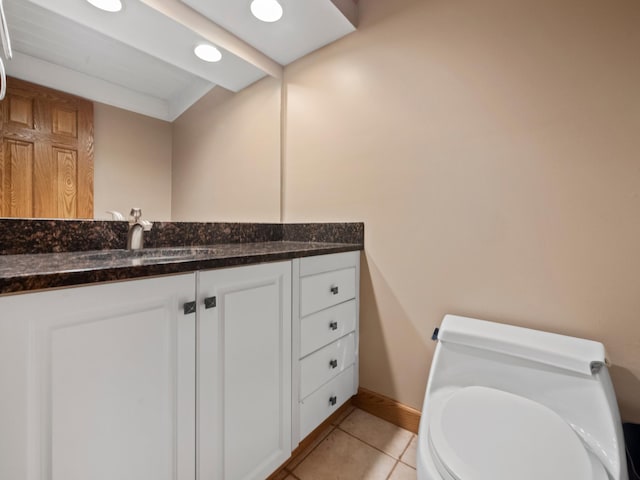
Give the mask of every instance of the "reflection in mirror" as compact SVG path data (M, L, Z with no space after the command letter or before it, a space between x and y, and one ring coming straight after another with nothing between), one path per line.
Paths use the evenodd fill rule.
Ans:
M280 123L281 81L268 76L236 94L217 86L172 123L165 122L104 105L96 104L95 127L95 218L111 218L105 211L116 210L126 214L134 204L142 209L144 218L156 221L238 221L279 222L280 188Z
M3 121L0 127L0 200L7 198L9 209L0 202L0 216L42 218L112 218L106 211L119 211L126 216L133 206L142 208L144 218L159 221L172 219L172 204L174 200L182 216L215 219L214 215L231 218L243 204L233 200L236 189L224 195L229 185L241 187L253 171L266 182L273 180L266 172L279 167L280 82L266 75L281 76L282 66L183 5L164 8L164 3L131 0L123 11L111 14L96 9L85 1L4 0L15 53L7 71L17 79L31 81L35 89L52 88L38 99L27 93L3 104ZM215 42L223 53L223 61L212 63L199 61L193 54L193 46L204 41ZM66 93L88 100L87 122L80 122L69 107L74 101ZM261 183L256 190L259 205L253 217L262 217L264 206L279 201L279 194L266 201L258 192L279 189L279 182L268 189ZM184 178L191 188L179 189L178 195L191 195L187 201L172 197L173 175ZM194 137L174 152L174 135L181 140L193 128L199 128L205 143ZM10 124L28 129L27 136L9 130ZM61 135L77 140L73 145L60 144ZM249 157L260 166L254 170L244 163ZM204 189L197 190L200 178L209 177ZM42 110L47 96L55 97L53 103ZM46 145L35 139L51 134ZM87 153L88 162L80 162L80 153ZM78 136L80 126L86 134L83 141ZM235 178L240 167L245 178ZM46 133L36 130L44 124ZM256 150L264 157L254 158ZM46 118L35 118L43 111ZM86 165L80 171L75 165Z
M15 54L6 70L14 77L91 100L94 113L94 178L76 172L77 182L95 183L92 213L75 210L78 217L110 218L106 211L119 211L126 215L132 206L142 208L144 217L153 220L279 221L280 217L280 166L281 82L283 66L354 31L357 8L355 0L306 0L299 8L283 5L287 13L277 22L267 24L248 14L248 3L231 0L200 1L128 0L124 9L114 14L95 9L89 2L74 0L4 0ZM194 44L212 43L223 54L220 62L202 62L193 55ZM0 180L0 195L13 195L13 181ZM8 161L5 155L0 155L0 176ZM63 216L41 208L40 216ZM21 208L1 215L23 216Z
M4 0L15 56L6 69L12 76L164 120L172 121L217 84L236 92L269 74L277 76L282 67L254 49L243 58L224 48L243 43L240 39L227 39L217 35L219 27L204 18L186 18L182 2L160 2L160 6L168 3L173 7L165 13L139 0L127 0L122 11L110 13L100 10L83 0ZM203 62L193 54L194 46L202 43L216 44L223 56L220 62Z
M94 219L111 219L110 211L118 211L127 216L132 206L142 208L144 218L156 221L278 221L280 194L280 79L266 77L236 94L217 86L171 123L100 103L94 101ZM14 215L2 212L4 216L29 217L19 208ZM11 185L3 179L4 190L10 195ZM7 157L7 149L3 149L3 166ZM46 214L48 218L65 216ZM87 218L86 214L75 218ZM5 131L3 123L3 145Z
M172 193L171 218L180 221L280 222L280 191L281 157L280 144L281 110L281 79L267 77L235 94L220 88L214 89L173 122Z

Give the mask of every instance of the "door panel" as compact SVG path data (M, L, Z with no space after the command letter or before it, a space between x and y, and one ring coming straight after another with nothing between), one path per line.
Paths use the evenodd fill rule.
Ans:
M199 392L198 451L199 478L222 480L261 480L267 477L290 456L291 446L291 262L281 262L253 266L200 272L199 300L201 304L199 313L198 358ZM216 296L217 306L206 310L202 304L203 298Z
M57 105L52 105L52 133L77 138L78 130L78 118L77 111L73 110Z
M4 139L3 143L2 194L2 202L1 215L11 217L32 217L33 205L33 186L32 182L34 158L34 144L21 141Z
M37 189L32 196L33 200L33 207L32 216L38 218L55 218L57 215L57 194L58 188L57 169L57 165L54 157L47 147L39 143L35 146L38 152L33 162L33 177L32 188Z
M82 479L107 480L113 479L132 480L147 479L172 480L174 445L173 426L176 422L174 396L177 373L175 332L171 317L162 307L150 307L137 312L123 313L103 318L89 316L77 322L52 325L47 328L40 348L44 349L47 368L37 374L40 382L51 385L51 391L44 394L51 400L44 402L50 413L50 437L44 440L52 448L51 459L51 478L62 480Z
M28 98L16 94L8 97L9 99L9 111L8 120L17 126L32 129L34 128L34 106L33 98Z
M195 473L195 314L183 315L182 304L195 298L195 274L183 275L4 297L0 297L0 383L3 387L0 404L0 479L31 480L194 480Z
M57 205L58 213L64 218L77 218L77 195L78 189L77 174L78 170L77 151L55 148L54 147L53 151L57 166Z

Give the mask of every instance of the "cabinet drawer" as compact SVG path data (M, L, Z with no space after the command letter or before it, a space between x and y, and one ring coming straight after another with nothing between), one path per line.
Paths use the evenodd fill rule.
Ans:
M308 316L300 320L300 358L304 357L310 353L334 341L355 330L357 314L356 304L356 300L352 300Z
M306 276L352 267L359 265L360 253L359 251L351 251L353 252L348 252L308 257L304 257L300 259L300 276Z
M314 429L343 404L355 393L354 384L354 366L351 366L328 383L309 396L300 403L300 439L304 438Z
M303 399L327 382L355 363L355 334L351 333L305 358L300 364L301 371L300 384L300 399Z
M356 271L355 267L337 270L301 278L300 283L300 316L303 317L307 315L346 301L355 298L356 282Z

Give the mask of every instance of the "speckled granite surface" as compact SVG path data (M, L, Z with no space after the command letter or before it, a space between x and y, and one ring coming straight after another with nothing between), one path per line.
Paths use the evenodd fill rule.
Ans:
M220 244L209 247L178 249L147 249L142 253L123 250L111 250L41 254L5 255L0 257L0 294L20 292L50 288L145 277L282 260L315 255L362 250L362 245L356 244L304 242L279 242Z
M153 228L145 234L145 248L158 248L175 246L244 243L283 241L346 243L364 244L364 223L316 223L294 224L230 223L168 222L154 222ZM128 224L122 221L50 220L0 219L0 255L48 253L126 248Z
M278 241L283 240L283 224L237 223L209 223L187 222L155 222L151 231L145 233L145 248L158 248L174 246L204 245L246 243Z
M126 248L128 226L127 222L72 220L50 220L0 219L0 255L59 252Z
M364 243L364 223L302 223L300 224L281 224L283 231L283 240L288 241L334 242L355 243Z
M152 231L145 234L145 250L135 252L125 251L127 227L126 222L39 220L22 220L0 219L0 295L43 289L161 275L290 259L300 257L360 250L364 249L364 227L362 223L319 224L255 224L163 222L154 224Z

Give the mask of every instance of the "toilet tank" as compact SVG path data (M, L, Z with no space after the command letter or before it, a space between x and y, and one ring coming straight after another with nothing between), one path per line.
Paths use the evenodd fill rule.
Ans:
M604 346L597 342L529 329L446 314L438 333L438 343L432 364L426 397L448 395L459 388L476 385L492 387L534 400L554 410L565 420L600 459L614 479L620 478L621 464L625 457L619 412L612 384L606 364Z

